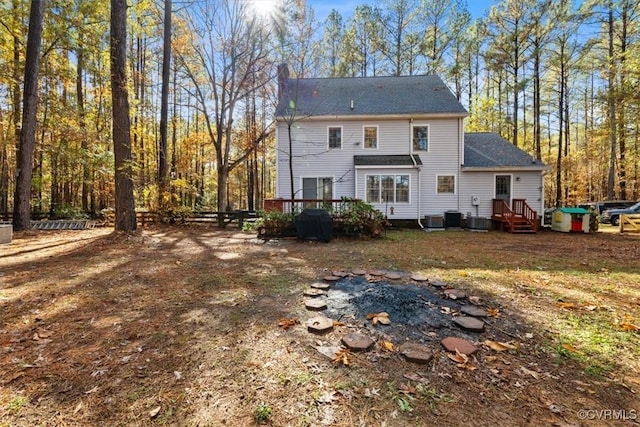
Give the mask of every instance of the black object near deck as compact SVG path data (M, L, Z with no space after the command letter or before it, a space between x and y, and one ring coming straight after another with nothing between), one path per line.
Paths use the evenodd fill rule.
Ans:
M332 238L333 228L333 220L330 214L325 209L306 209L297 215L295 220L296 228L296 237L300 240L317 240L325 242L329 242Z

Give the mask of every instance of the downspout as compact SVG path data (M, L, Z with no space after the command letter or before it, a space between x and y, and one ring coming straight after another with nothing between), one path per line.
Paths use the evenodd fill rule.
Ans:
M417 222L421 229L425 229L422 223L420 218L421 214L421 170L422 168L418 165L413 156L413 154L410 154L410 156L414 165L414 168L417 169L418 173L418 184L417 207Z

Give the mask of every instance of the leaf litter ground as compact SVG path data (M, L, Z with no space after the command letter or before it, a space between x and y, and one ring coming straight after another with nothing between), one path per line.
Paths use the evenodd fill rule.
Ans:
M636 326L640 317L638 264L640 236L601 233L586 236L555 233L521 236L498 233L425 233L417 231L395 231L376 241L335 240L329 244L286 240L263 243L236 231L205 227L153 227L128 237L105 229L15 233L13 243L0 248L0 426L65 425L253 425L257 419L271 425L399 426L409 425L488 425L637 425L640 347ZM329 314L341 320L328 334L314 335L306 331L305 320L319 313L305 310L303 290L329 273L356 269L418 273L463 291L490 314L486 330L480 334L463 331L449 323L467 301L447 299L441 289L404 280L373 282L349 276L329 289ZM342 336L355 332L372 335L377 343L368 353L341 353L337 362L315 349L340 346ZM407 362L395 348L408 340L425 343L434 354L427 366ZM479 349L471 356L446 353L438 341L448 335L470 339ZM373 324L365 316L387 310L391 325ZM331 303L331 294L340 291L350 296L341 305ZM281 319L294 319L284 330Z

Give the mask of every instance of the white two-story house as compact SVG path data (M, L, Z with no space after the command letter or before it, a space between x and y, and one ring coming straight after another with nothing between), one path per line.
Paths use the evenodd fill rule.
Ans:
M476 217L495 218L497 205L494 200L504 201L509 208L522 201L535 213L542 214L544 208L543 191L546 166L494 133L464 133L464 119L469 114L438 76L426 76L290 79L285 66L279 66L279 104L277 108L277 182L276 197L284 199L337 199L344 197L361 199L371 204L392 220L415 220L421 224L426 217L452 211Z

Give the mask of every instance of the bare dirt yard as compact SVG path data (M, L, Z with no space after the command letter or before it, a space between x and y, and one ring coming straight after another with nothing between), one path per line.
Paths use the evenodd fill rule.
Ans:
M0 246L0 426L249 426L259 424L275 426L561 426L640 425L640 236L605 231L589 235L542 232L535 235L407 230L390 230L379 240L336 239L327 244L283 239L264 242L234 229L199 226L143 227L136 235L117 234L103 228L81 231L35 231L14 233L13 243ZM306 309L304 293L317 283L328 283L326 311ZM348 350L342 339L358 333L375 341L368 351ZM330 314L329 332L310 333L308 319ZM462 318L480 321L480 330L475 332L454 323ZM452 336L465 342L447 350L441 341Z

